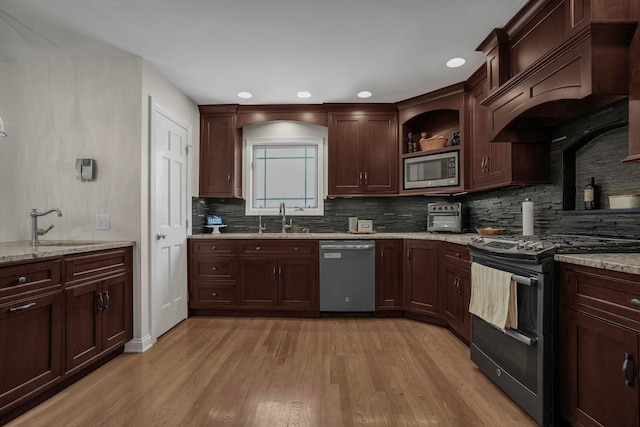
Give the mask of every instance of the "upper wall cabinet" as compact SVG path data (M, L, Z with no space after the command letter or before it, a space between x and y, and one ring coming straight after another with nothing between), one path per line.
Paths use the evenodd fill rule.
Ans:
M355 196L396 195L398 190L397 123L397 111L395 105L374 105L352 104L353 105L328 106L329 114L328 168L329 172L328 181L328 196Z
M242 198L242 143L240 133L236 126L236 113L237 105L208 105L199 107L201 115L200 144L200 170L199 193L201 197Z
M633 111L640 111L640 75L631 64L640 60L640 38L636 30L640 16L637 0L532 0L515 16L504 29L495 30L477 47L487 56L486 67L489 94L481 103L488 108L488 138L492 141L505 142L549 142L551 128L563 122L586 114L618 100L628 97L630 105L630 128L629 160L640 160L640 120L631 120Z
M481 103L489 93L489 81L487 77L486 69L482 66L467 82L467 106L465 110L468 133L466 148L468 154L466 164L467 175L469 179L467 189L471 191L485 190L503 186L548 183L550 180L549 143L530 144L526 143L490 142L488 135L488 127L489 121L488 108Z
M460 83L398 103L399 115L399 146L400 166L399 177L400 183L404 182L403 169L404 159L425 154L425 152L434 153L453 151L459 151L459 165L460 185L453 187L443 187L428 189L405 189L401 185L400 194L451 194L463 191L466 179L465 168L465 147L467 138L465 125L464 104L465 99L464 84ZM424 136L426 140L436 136L441 136L445 138L439 145L433 141L421 146L420 141Z

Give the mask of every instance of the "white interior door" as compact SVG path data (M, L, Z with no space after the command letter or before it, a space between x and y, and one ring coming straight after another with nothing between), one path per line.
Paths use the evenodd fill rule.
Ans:
M187 194L187 161L190 129L190 125L183 123L152 99L151 104L151 149L150 180L151 184L150 227L151 269L150 273L151 311L151 335L156 339L187 317L187 265L186 242L188 231Z

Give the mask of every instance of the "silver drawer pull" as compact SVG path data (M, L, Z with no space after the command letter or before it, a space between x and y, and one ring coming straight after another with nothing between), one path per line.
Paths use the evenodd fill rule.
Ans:
M212 246L212 250L216 250L218 248L216 246Z
M214 296L217 296L217 294L218 293L214 292L213 291L212 296L216 297Z
M212 269L213 271L217 271L217 267L213 267Z
M636 308L640 308L640 300L636 298L632 298L630 302L632 306Z
M23 276L22 276L18 278L17 281L18 284L23 284L27 282L27 278Z
M258 246L254 249L256 250L260 250L261 248L262 247Z
M22 311L26 310L36 305L35 301L21 306L9 308L9 312L13 312Z

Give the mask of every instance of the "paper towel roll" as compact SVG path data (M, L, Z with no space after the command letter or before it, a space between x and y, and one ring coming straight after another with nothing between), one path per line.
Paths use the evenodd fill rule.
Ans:
M523 235L534 235L534 202L527 198L522 204L522 220L523 228L522 226Z

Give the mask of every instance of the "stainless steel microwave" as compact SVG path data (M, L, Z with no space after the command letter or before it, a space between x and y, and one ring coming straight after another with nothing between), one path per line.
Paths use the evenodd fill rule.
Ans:
M403 166L404 173L404 189L416 189L437 187L458 186L460 181L459 178L460 173L459 166L459 150L449 152L432 154L426 154L414 157L405 158Z

